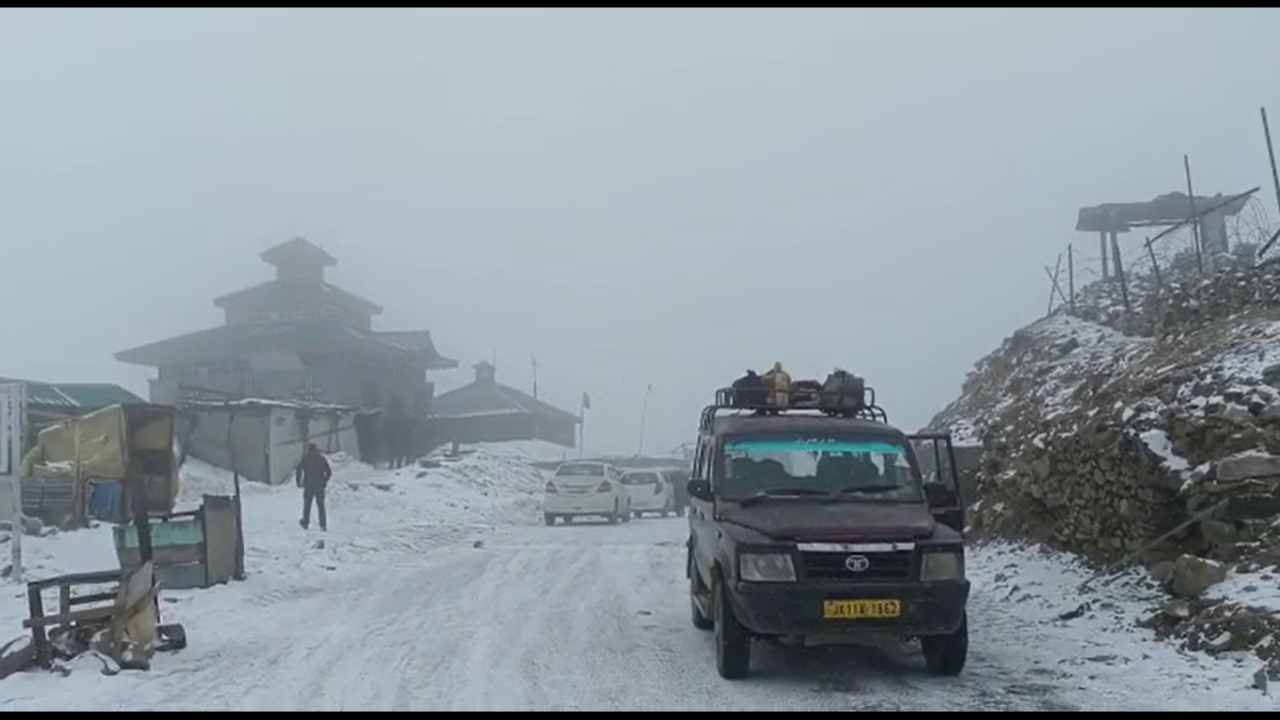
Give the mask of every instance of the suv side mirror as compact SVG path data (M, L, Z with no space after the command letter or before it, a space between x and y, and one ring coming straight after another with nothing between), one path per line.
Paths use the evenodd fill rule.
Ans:
M688 481L686 486L686 490L689 496L702 501L711 501L713 498L710 482L704 479L693 478Z

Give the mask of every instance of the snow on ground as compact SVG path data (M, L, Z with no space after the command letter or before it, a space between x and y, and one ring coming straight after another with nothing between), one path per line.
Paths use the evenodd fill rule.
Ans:
M301 513L301 490L291 483L275 487L242 480L248 582L202 592L166 592L165 597L203 600L204 596L235 593L259 581L270 584L294 581L299 572L335 572L360 566L368 556L386 557L397 552L414 552L455 542L496 527L540 522L539 506L544 479L540 471L528 464L531 458L559 457L565 449L542 442L464 446L465 456L451 461L432 456L442 467L376 470L341 456L330 458L335 472L327 493L329 532L320 535L314 508L311 531L303 531L298 524ZM23 543L25 577L29 579L117 568L110 524L95 523L94 528L42 537L25 537ZM230 495L235 491L231 475L193 458L182 466L178 510L198 508L203 494ZM0 645L20 633L21 621L27 614L24 594L16 588L10 595L0 583ZM0 544L0 553L7 561L8 544ZM313 545L323 538L322 549Z
M418 478L418 470L376 471L346 462L336 467L329 534L298 528L299 491L244 483L248 579L203 591L163 591L164 620L184 623L191 645L179 654L157 656L152 670L105 677L82 665L66 678L38 671L0 680L0 712L28 710L1044 710L1276 710L1272 699L1247 687L1253 666L1184 653L1132 625L1148 604L1143 584L1126 579L1082 595L1076 588L1088 573L1056 556L999 544L971 551L970 661L961 678L930 677L912 648L798 650L757 643L750 680L729 683L716 676L711 635L691 628L684 570L686 521L674 519L546 527L536 524L541 475L524 463L530 449L486 448ZM101 528L29 542L34 573L112 567L109 535ZM186 469L186 498L226 486L225 474L194 463ZM0 585L0 620L17 634L24 609L18 587Z
M1231 571L1225 581L1212 587L1207 593L1210 598L1227 600L1246 606L1260 608L1280 613L1280 581L1275 573L1270 571L1243 573Z
M1028 626L1021 639L1004 648L1006 662L1022 656L1019 664L1031 665L1034 674L1066 681L1093 697L1076 707L1083 710L1280 710L1280 703L1249 687L1253 673L1263 664L1251 655L1222 659L1185 651L1136 626L1136 621L1151 614L1151 608L1168 600L1143 573L1135 572L1098 580L1093 571L1057 553L998 542L972 551L970 566L976 601L1001 605L1013 624ZM1092 578L1089 588L1081 592L1080 585Z

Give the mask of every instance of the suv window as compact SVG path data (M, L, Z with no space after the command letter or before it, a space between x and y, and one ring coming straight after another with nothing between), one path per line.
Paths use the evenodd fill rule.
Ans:
M654 473L648 472L631 472L623 475L622 482L627 485L637 485L654 484L658 482L659 478Z
M604 476L605 472L603 466L597 463L569 463L560 465L556 472L556 477L599 477Z
M727 499L741 499L762 493L784 494L789 489L809 494L819 491L860 501L918 502L924 499L918 472L910 459L910 450L904 442L884 438L790 437L728 437L723 444L723 478L718 484L718 492Z

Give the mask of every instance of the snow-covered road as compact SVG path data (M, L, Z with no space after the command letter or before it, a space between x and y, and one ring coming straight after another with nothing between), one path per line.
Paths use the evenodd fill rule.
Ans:
M169 610L186 625L192 646L178 655L158 657L152 672L103 677L87 669L65 680L29 673L0 682L0 710L50 709L279 710L911 710L1274 709L1269 697L1244 689L1247 672L1187 655L1148 640L1103 610L1071 622L1056 621L1061 601L1031 591L1054 578L1035 575L1034 560L990 551L976 557L970 664L961 678L932 678L913 653L841 649L818 652L758 645L752 678L732 683L717 677L710 635L690 625L683 567L684 520L638 520L627 525L519 526L473 529L435 525L404 528L390 550L342 556L358 561L331 565L339 538L322 550L306 545L319 535L297 536L304 549L303 573L253 576L249 581L197 593L172 594ZM53 702L50 681L76 684ZM1030 574L1014 577L1001 562Z

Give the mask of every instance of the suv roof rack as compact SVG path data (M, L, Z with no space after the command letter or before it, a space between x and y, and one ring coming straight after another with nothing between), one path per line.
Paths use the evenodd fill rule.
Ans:
M740 392L731 386L716 390L714 403L705 407L701 413L699 427L700 432L710 431L719 412L723 410L734 410L759 416L817 412L833 418L861 419L888 424L887 412L875 403L875 390L870 387L863 387L856 391L836 390L824 390L819 394L806 397L792 393L789 404L782 406L768 402L768 397L760 397L761 392Z

